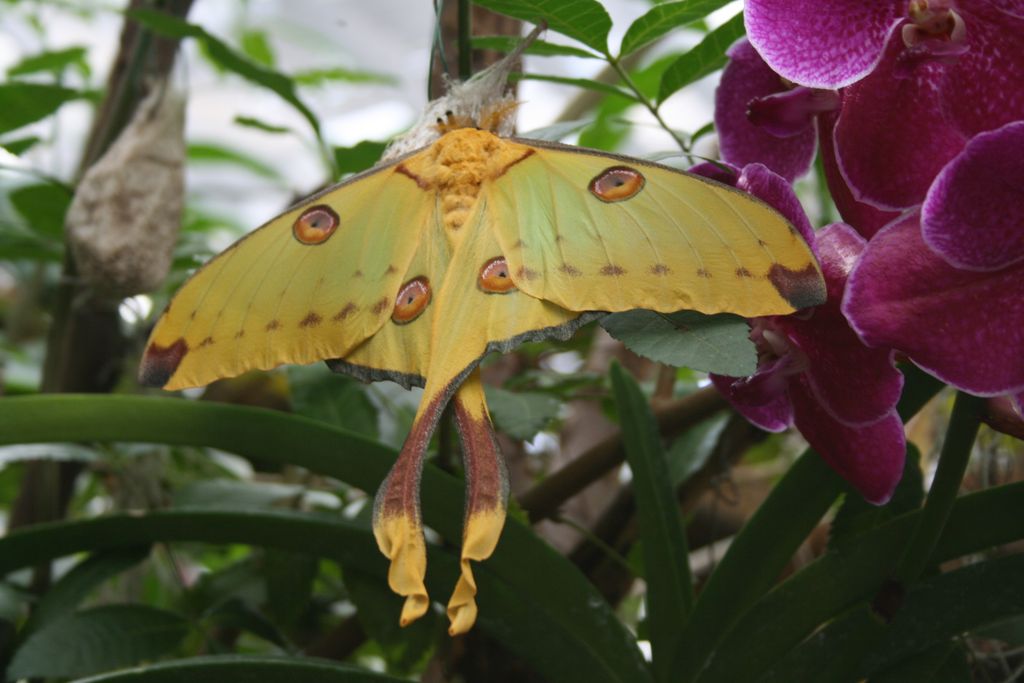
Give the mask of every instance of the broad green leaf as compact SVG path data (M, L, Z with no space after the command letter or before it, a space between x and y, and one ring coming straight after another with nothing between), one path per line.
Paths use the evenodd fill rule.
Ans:
M8 197L14 207L32 230L41 236L53 240L61 240L63 233L65 215L70 204L72 197L68 189L52 183L44 183L21 187L11 192Z
M510 81L527 80L536 80L569 85L599 92L639 102L632 94L616 86L590 79L565 77L532 73L524 74L513 73L510 77Z
M178 444L217 448L258 460L296 465L374 492L395 460L394 451L367 439L310 419L273 411L204 402L143 397L52 395L0 398L0 443L109 441ZM650 676L632 636L578 570L515 518L509 518L494 556L474 569L480 586L478 625L551 680L648 681ZM173 511L136 518L128 516L35 527L0 538L0 573L92 547L125 546L149 538L263 545L333 556L385 579L386 564L367 528L355 528L338 516L273 512L239 514ZM462 536L463 482L428 465L422 474L423 521L457 548ZM433 595L446 599L458 573L458 559L432 546L427 580Z
M63 257L63 250L62 245L52 240L46 240L31 234L21 234L0 230L0 260L60 261Z
M712 12L727 4L731 0L684 0L676 2L668 2L657 5L632 23L623 37L621 48L620 58L631 54L642 47L656 40L675 28L681 27L704 18Z
M266 33L260 30L249 29L243 32L241 38L240 42L243 53L254 62L270 68L274 67L275 63L275 57Z
M186 681L193 683L398 683L405 680L345 664L309 658L229 655L198 657L142 666L130 670L107 673L85 679L78 679L72 683L179 683Z
M292 78L296 83L306 86L319 86L336 82L359 83L367 83L389 85L397 84L398 80L394 76L367 71L358 70L341 67L332 67L309 70L295 73Z
M694 474L703 467L714 451L720 436L729 419L729 415L718 415L702 422L687 430L672 443L667 453L670 480L673 486L682 485Z
M722 647L727 647L756 631L760 636L745 649L744 661L713 661L704 680L743 680L753 672L773 683L801 680L800 672L819 672L840 653L850 653L853 663L831 680L863 680L934 645L948 641L975 628L1024 612L1024 592L1020 588L1020 577L1024 571L1024 554L986 560L923 580L911 587L891 623L887 625L863 603L872 599L910 535L920 512L894 519L854 540L842 553L830 551L766 595L741 621ZM1010 497L1024 488L1018 483L964 496L957 500L938 555L943 559L962 554L964 546L950 549L949 538L961 534L976 536L968 542L971 547L985 548L995 534L1004 542L1024 536L1022 519L1004 520L1001 515L1012 514ZM972 514L978 505L984 505L990 521L1001 528L997 535L988 529L965 527L957 515ZM857 602L862 604L820 629L820 625ZM756 622L770 617L771 629L765 629ZM800 600L799 596L815 595L815 600ZM813 631L815 638L804 641Z
M536 39L525 51L526 54L541 56L571 56L585 58L602 58L602 56L586 50L570 46L557 44ZM513 36L474 36L471 40L472 47L476 49L491 50L508 53L514 50L521 42L521 38Z
M611 370L612 389L618 411L627 460L633 475L631 484L636 502L647 588L645 603L647 608L647 623L652 649L655 680L666 682L672 680L672 655L676 634L689 613L693 602L692 578L689 569L687 540L678 504L670 480L668 467L657 426L646 399L635 382L618 363L613 363Z
M86 55L86 48L81 46L75 46L59 50L47 51L26 57L8 69L7 74L9 78L40 73L49 73L58 75L69 67L74 66L83 76L88 76L90 71Z
M808 449L790 468L734 540L702 589L689 619L679 631L673 669L680 680L693 681L709 659L715 656L720 641L739 617L776 582L780 573L804 539L818 523L842 489L843 482L818 454Z
M313 592L313 583L316 577L320 558L314 555L274 549L268 549L265 554L263 570L266 582L267 610L276 623L286 628L292 627L307 609Z
M141 605L110 605L81 611L56 620L31 635L15 652L7 671L10 679L81 676L137 664L163 655L174 649L187 634L188 624L179 614Z
M970 683L973 679L966 648L958 642L946 641L921 652L878 674L871 677L870 683Z
M21 615L24 609L31 601L33 596L25 589L0 580L0 622L7 622L10 624L16 621ZM1 623L0 628L5 628Z
M212 164L216 163L236 165L264 178L280 181L281 176L277 169L245 153L212 143L190 143L187 148L187 158L189 162L196 163Z
M534 392L514 392L496 387L486 386L485 393L490 413L497 429L518 440L530 440L558 416L562 404L558 399L546 393Z
M23 633L31 633L74 611L85 598L98 586L109 579L137 565L149 555L149 546L97 553L88 557L76 565L49 588L35 605L30 619L24 628Z
M288 640L275 623L257 609L252 603L239 598L231 598L217 604L207 611L203 616L210 624L221 628L234 629L247 632L283 649L288 649Z
M900 515L920 508L924 499L924 487L923 476L920 466L920 453L914 445L908 442L903 474L891 500L886 505L880 506L866 502L861 495L852 489L848 491L831 524L829 536L829 549L839 549L846 543L860 534Z
M734 42L745 34L743 14L739 13L731 19L706 35L702 41L688 52L680 57L665 71L659 88L658 103L663 102L680 89L723 67L727 60L725 52Z
M493 11L536 24L543 20L547 22L549 28L579 41L603 54L607 54L607 38L611 28L611 20L607 12L601 4L595 0L474 0L475 4L485 7Z
M277 505L282 505L301 497L306 488L299 485L265 481L240 481L228 479L202 479L185 484L174 493L173 506L180 508L214 508L221 509L268 508Z
M55 112L66 102L83 97L81 92L60 86L34 83L9 82L0 84L0 135L47 117Z
M692 311L665 314L638 309L603 317L600 324L613 337L621 341L633 352L652 360L670 365L737 377L752 375L758 365L755 346L749 338L749 327L743 318L730 314L707 315Z
M40 138L36 136L29 136L0 142L0 146L7 151L15 156L19 156L40 142Z
M387 147L387 142L364 140L351 147L334 147L335 164L340 177L348 174L361 172L370 168L376 164Z
M292 132L290 128L283 126L268 123L253 117L239 115L235 117L234 122L241 126L257 129L266 132L276 134L282 134Z
M357 616L366 634L380 645L390 670L408 673L430 652L442 629L437 613L430 611L422 618L405 627L400 626L394 615L400 612L403 599L395 594L374 575L362 571L347 565L343 570L343 579L350 598L357 608Z
M298 97L295 91L293 80L282 74L252 61L239 53L218 38L207 32L201 27L161 12L148 9L136 9L128 12L130 17L156 33L173 38L182 39L190 37L202 42L211 58L220 66L256 84L275 92L304 116L319 139L320 135L319 122L313 113Z
M365 385L350 377L328 371L323 365L311 366L291 366L287 369L292 407L297 414L324 422L370 438L377 438L379 434L377 410L368 397Z

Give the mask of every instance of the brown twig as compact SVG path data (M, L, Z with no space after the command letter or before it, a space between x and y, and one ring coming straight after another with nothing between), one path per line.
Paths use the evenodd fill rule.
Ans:
M562 503L625 461L621 432L616 432L561 469L555 472L519 497L518 503L528 514L531 522L535 523L556 513ZM726 402L715 389L709 387L653 409L660 434L671 436L682 432L728 406Z

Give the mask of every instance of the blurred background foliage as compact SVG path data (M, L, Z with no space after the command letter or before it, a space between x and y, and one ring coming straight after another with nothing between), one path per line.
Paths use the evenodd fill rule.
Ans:
M567 343L533 343L484 363L488 400L512 474L512 518L494 558L482 564L479 626L466 637L450 640L439 608L407 630L396 626L400 600L389 592L369 528L369 502L411 423L418 395L387 383L364 385L317 365L244 375L175 397L140 390L134 378L145 335L169 297L199 263L302 195L371 166L443 80L480 69L514 46L525 21L545 18L552 30L528 51L520 82L521 129L531 135L688 165L697 155L715 156L710 100L725 50L743 31L739 5L718 0L606 2L576 0L421 3L335 3L326 19L315 2L144 0L5 0L1 5L0 184L0 516L9 532L0 547L0 663L8 679L171 680L505 681L970 680L1009 680L1021 670L1024 632L1021 561L1003 546L1022 537L1019 441L982 429L966 488L981 491L956 507L935 559L958 571L927 576L889 632L866 606L885 577L885 558L902 548L938 450L952 400L927 378L911 372L902 408L916 445L898 495L883 509L865 505L792 434L766 435L731 413L700 371L668 366L686 360L704 370L751 362L744 324L731 320L621 318L603 330L591 324ZM66 248L65 216L82 175L117 138L144 97L159 87L181 91L191 98L184 152L187 191L170 273L159 290L125 296L97 291L81 279ZM444 596L455 577L461 521L460 465L451 428L442 428L425 480L424 509L430 531L431 590ZM835 215L826 192L813 174L798 187L816 226ZM472 53L458 31L472 15Z

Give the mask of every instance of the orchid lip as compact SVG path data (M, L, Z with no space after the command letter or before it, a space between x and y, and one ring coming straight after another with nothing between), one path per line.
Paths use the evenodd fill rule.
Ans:
M786 91L752 99L748 104L747 116L750 123L761 128L773 136L781 138L794 137L811 126L815 115L837 109L839 105L839 95L834 91L798 86Z

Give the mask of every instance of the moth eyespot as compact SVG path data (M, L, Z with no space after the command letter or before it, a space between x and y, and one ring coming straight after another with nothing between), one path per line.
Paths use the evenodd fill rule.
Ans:
M478 288L487 293L493 293L504 294L516 289L509 272L508 264L504 257L497 257L489 260L482 267L478 276Z
M429 281L426 277L420 276L409 281L402 286L398 293L392 315L392 320L398 324L406 324L411 322L421 315L431 300L431 290Z
M588 187L589 191L596 197L605 202L617 202L632 198L642 190L645 184L645 178L639 171L625 166L614 166L605 170L593 178Z
M305 244L313 245L323 243L335 232L340 222L338 215L334 210L325 205L316 205L303 212L295 221L293 225L293 234L297 240Z

